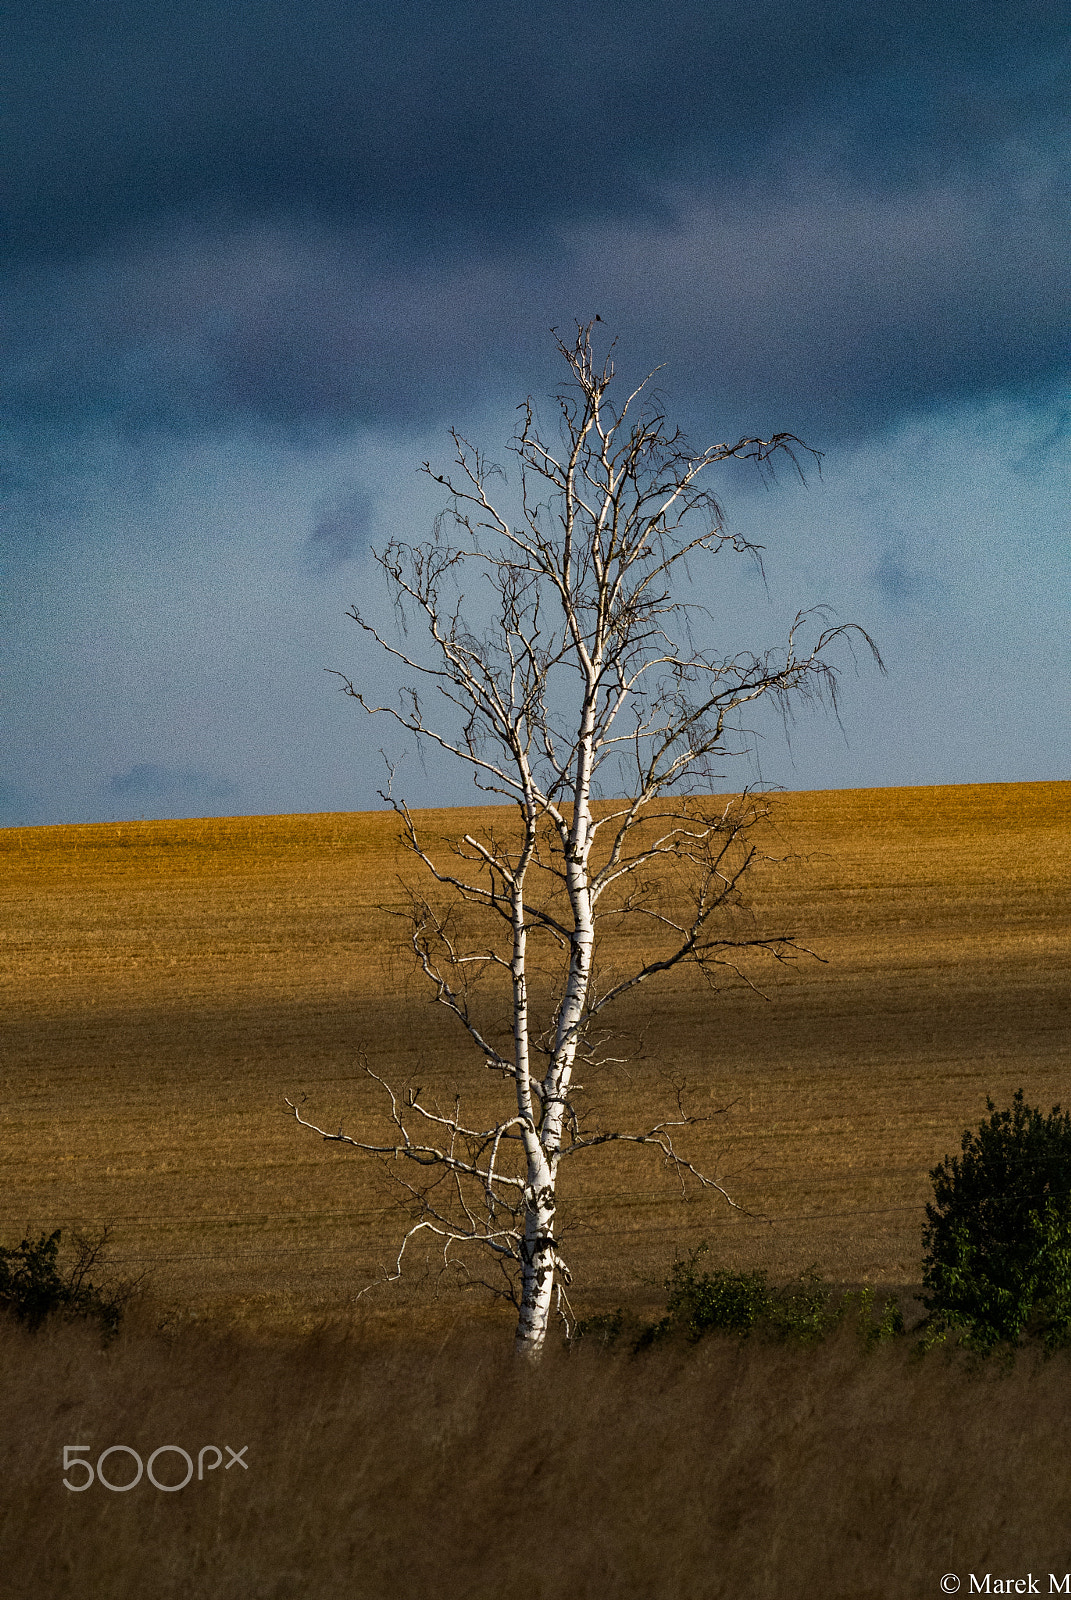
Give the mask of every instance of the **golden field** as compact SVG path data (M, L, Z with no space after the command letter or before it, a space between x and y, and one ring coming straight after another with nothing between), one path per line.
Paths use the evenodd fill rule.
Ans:
M283 1095L307 1094L306 1112L326 1125L382 1129L383 1093L362 1074L360 1052L387 1081L460 1090L488 1116L502 1090L427 996L407 954L401 879L419 881L419 866L400 848L392 812L10 829L0 832L3 1177L0 1237L13 1244L27 1228L113 1226L115 1260L130 1272L148 1269L158 1297L230 1319L287 1319L344 1302L393 1259L401 1223L378 1165L303 1132L284 1114ZM638 1059L588 1086L605 1123L637 1128L673 1103L665 1076L685 1078L694 1110L732 1109L681 1139L683 1153L721 1175L751 1217L681 1188L648 1150L601 1150L566 1169L560 1214L580 1308L650 1301L673 1250L709 1237L714 1259L791 1276L813 1264L837 1280L909 1284L919 1279L919 1236L928 1170L984 1112L987 1093L1004 1102L1019 1085L1046 1108L1071 1088L1071 783L792 793L776 800L775 852L792 858L754 876L755 925L795 933L823 959L753 970L766 998L737 981L712 994L687 968L639 991L620 1019ZM392 1315L447 1292L430 1269L402 1289L378 1288L361 1303ZM439 811L417 816L428 839L446 841L506 814Z

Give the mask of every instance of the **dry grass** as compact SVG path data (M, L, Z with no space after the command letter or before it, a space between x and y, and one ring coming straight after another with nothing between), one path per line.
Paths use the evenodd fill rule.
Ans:
M3 1177L0 1239L11 1244L29 1227L112 1225L123 1271L152 1267L156 1296L231 1321L293 1323L342 1302L388 1260L399 1229L379 1170L303 1134L279 1112L284 1092L304 1091L321 1117L374 1126L382 1106L356 1064L361 1047L383 1075L487 1097L490 1085L411 978L401 927L383 908L401 900L393 816L365 814L6 830L0 833ZM562 1214L582 1308L649 1303L673 1249L710 1236L716 1259L789 1277L812 1263L841 1281L915 1282L928 1169L983 1112L986 1092L1004 1100L1020 1084L1043 1105L1068 1097L1071 783L786 795L778 807L785 846L802 857L756 880L758 922L792 930L828 959L766 974L767 1002L740 984L713 995L684 974L642 996L622 1023L643 1038L634 1069L591 1085L605 1115L635 1125L666 1104L662 1073L686 1075L697 1110L733 1102L732 1115L692 1138L687 1153L724 1171L739 1198L774 1221L740 1220L705 1198L687 1203L647 1152L601 1152L567 1175ZM399 1291L375 1291L386 1318L429 1314L434 1276ZM431 812L420 819L429 834L452 838L481 819L474 813Z
M496 1333L470 1325L432 1344L356 1338L341 1331L262 1343L190 1329L172 1339L133 1330L105 1355L85 1334L67 1328L30 1338L1 1328L0 1466L5 1485L0 1521L4 1594L65 1600L205 1596L229 1600L354 1597L360 1600L498 1600L506 1593L546 1600L678 1600L897 1600L938 1593L942 1573L1010 1575L1066 1573L1071 1567L1071 1488L1062 1463L1071 1411L1068 1359L973 1372L936 1354L914 1362L902 1345L865 1357L847 1336L815 1350L713 1338L689 1353L660 1350L634 1360L550 1350L539 1371L520 1370ZM127 1494L62 1487L65 1443L89 1445L91 1461L109 1444L129 1444L145 1459L159 1444L248 1446L248 1471L219 1469L171 1496L142 1482ZM132 1473L129 1458L112 1458L106 1468L119 1483ZM176 1482L180 1466L173 1456L156 1470Z

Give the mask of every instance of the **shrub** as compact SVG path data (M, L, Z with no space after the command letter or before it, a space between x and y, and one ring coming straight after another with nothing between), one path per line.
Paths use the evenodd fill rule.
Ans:
M722 1268L700 1271L698 1263L706 1247L703 1243L687 1256L676 1258L665 1281L667 1300L665 1316L638 1332L622 1310L578 1323L574 1336L610 1346L627 1335L637 1351L676 1335L693 1344L712 1332L747 1337L755 1331L776 1339L816 1345L855 1311L858 1331L867 1349L904 1331L903 1317L895 1302L887 1300L876 1306L873 1288L838 1293L822 1282L813 1268L792 1285L771 1288L763 1271L737 1272Z
M878 1305L873 1287L865 1286L857 1292L857 1323L860 1336L866 1349L870 1350L887 1340L903 1335L906 1329L902 1310L895 1300L887 1297Z
M931 1171L935 1199L926 1207L924 1277L929 1341L955 1329L966 1345L987 1353L1002 1343L1017 1347L1025 1335L1038 1334L1050 1347L1071 1341L1071 1115L1054 1105L1048 1116L1025 1104L1021 1088L1009 1109L999 1111L987 1097L988 1118L963 1134L961 1156L947 1157Z
M23 1239L17 1248L0 1248L0 1309L35 1330L51 1315L66 1320L90 1319L98 1322L106 1339L115 1336L126 1304L136 1286L125 1282L105 1291L91 1283L89 1273L102 1262L108 1239L107 1227L95 1238L79 1234L73 1236L74 1262L63 1272L58 1263L61 1229L47 1235L43 1232L37 1240Z
M695 1342L708 1332L715 1330L747 1335L768 1316L771 1308L771 1294L762 1271L737 1273L719 1267L707 1272L697 1271L697 1262L704 1248L700 1245L688 1258L675 1260L666 1282L668 1293L665 1321L674 1329L684 1332L690 1342Z

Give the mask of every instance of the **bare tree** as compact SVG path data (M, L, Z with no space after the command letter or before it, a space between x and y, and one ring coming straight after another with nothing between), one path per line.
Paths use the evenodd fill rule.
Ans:
M569 1273L555 1228L560 1164L611 1140L653 1145L684 1179L724 1193L717 1179L698 1171L674 1146L679 1130L695 1123L677 1086L677 1104L665 1119L640 1131L605 1130L586 1120L575 1070L600 1061L605 1013L623 995L686 962L709 978L754 950L787 962L802 948L790 932L764 935L735 919L743 880L759 854L756 829L768 808L748 792L728 804L712 800L716 761L740 749L740 708L770 697L786 712L802 698L836 699L830 646L854 632L878 655L864 630L800 614L779 653L718 656L692 643L699 609L686 601L685 564L729 550L759 559L758 547L726 531L722 510L704 483L710 467L736 458L765 464L782 454L798 469L806 447L788 433L715 445L698 454L669 426L647 380L615 405L613 363L594 356L590 324L558 347L569 368L556 447L544 441L529 400L510 448L519 463L519 494L508 515L504 474L455 430L455 464L447 476L422 468L448 491L452 502L427 543L392 540L378 557L406 626L419 621L431 646L423 656L391 643L355 607L349 615L391 656L437 693L438 721L414 686L394 706L373 706L348 678L343 686L367 711L388 715L420 741L468 764L481 791L515 806L513 829L460 839L447 866L429 856L408 807L388 790L408 845L430 877L428 891L412 895L411 947L435 995L509 1089L508 1107L486 1128L426 1100L419 1089L388 1093L394 1127L388 1144L318 1128L289 1100L298 1122L328 1138L409 1166L404 1188L415 1209L396 1262L417 1233L437 1235L447 1262L477 1245L502 1269L493 1285L518 1307L517 1349L538 1355L555 1301L566 1316ZM595 967L601 930L641 917L654 936L631 969ZM490 593L494 619L480 631L468 618ZM499 1025L473 997L488 990L500 1009Z

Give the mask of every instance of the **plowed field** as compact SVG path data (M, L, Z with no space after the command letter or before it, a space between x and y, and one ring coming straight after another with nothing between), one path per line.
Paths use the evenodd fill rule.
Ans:
M2 1243L43 1228L113 1225L114 1256L126 1272L149 1267L157 1295L213 1315L272 1321L342 1304L392 1259L402 1229L389 1182L377 1166L302 1132L284 1113L283 1094L307 1093L307 1110L329 1126L382 1127L382 1092L362 1074L360 1054L387 1080L461 1091L488 1115L501 1088L465 1050L407 961L400 880L417 871L398 845L394 815L375 813L13 829L0 832ZM732 1108L682 1141L682 1152L719 1174L753 1216L739 1216L705 1195L688 1197L649 1151L602 1150L567 1172L560 1215L580 1306L653 1303L673 1250L709 1238L713 1260L791 1276L812 1264L837 1281L917 1282L927 1171L985 1111L986 1094L1003 1104L1018 1086L1043 1107L1071 1097L1071 783L795 793L778 799L779 852L794 858L757 876L752 897L758 924L792 931L823 958L755 974L766 998L738 981L713 994L686 970L642 991L619 1020L633 1061L590 1086L604 1120L635 1128L673 1104L668 1079L685 1078L694 1109ZM361 1301L394 1311L455 1295L429 1269ZM428 838L451 839L488 823L488 813L439 811L417 817Z

